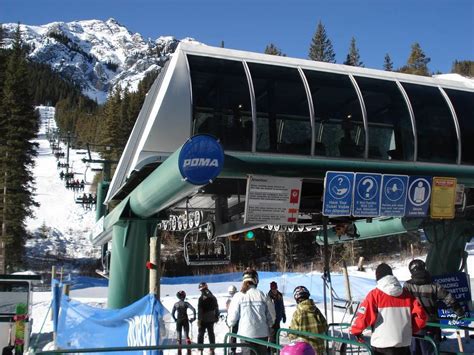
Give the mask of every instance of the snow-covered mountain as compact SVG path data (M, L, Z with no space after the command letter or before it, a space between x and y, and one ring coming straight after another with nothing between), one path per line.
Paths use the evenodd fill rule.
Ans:
M21 34L24 41L30 49L29 56L33 61L50 65L57 72L71 79L82 88L83 93L101 103L105 101L108 93L115 85L119 85L123 88L128 87L130 91L135 91L139 82L148 72L160 69L174 51L180 41L170 36L160 37L155 40L145 39L138 33L133 33L112 18L106 21L90 20L67 22L55 22L39 26L20 25ZM18 24L3 24L7 47L11 44ZM182 41L194 41L190 37Z

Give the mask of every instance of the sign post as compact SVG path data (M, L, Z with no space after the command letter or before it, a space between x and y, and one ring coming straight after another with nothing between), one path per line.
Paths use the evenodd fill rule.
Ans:
M426 217L428 214L429 203L431 195L431 186L432 178L427 176L410 176L409 178L407 195L406 208L406 217Z
M353 186L354 178L354 173L350 172L340 172L328 171L326 174L324 186L323 207L323 216L347 216L351 215L352 205Z
M455 216L455 206L457 178L437 177L433 177L433 188L431 200L431 208L430 210L431 218L436 218L453 219Z
M382 178L382 174L355 173L355 177L354 190L353 209L352 213L354 217L377 217L380 213L380 189Z
M301 194L302 180L297 178L286 178L271 176L263 176L249 175L247 183L246 201L245 208L244 223L248 224L252 223L259 224L277 224L281 225L296 224L298 220L298 216Z
M390 217L403 217L405 214L405 209L407 194L408 180L408 176L402 175L383 175L382 183L381 200L381 208L380 215Z

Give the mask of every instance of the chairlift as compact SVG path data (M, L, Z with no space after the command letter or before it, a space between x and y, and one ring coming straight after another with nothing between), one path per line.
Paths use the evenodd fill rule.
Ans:
M228 237L219 238L214 236L214 227L212 223L208 222L189 231L184 238L184 255L186 264L191 266L212 265L225 265L230 263L231 255L231 245Z

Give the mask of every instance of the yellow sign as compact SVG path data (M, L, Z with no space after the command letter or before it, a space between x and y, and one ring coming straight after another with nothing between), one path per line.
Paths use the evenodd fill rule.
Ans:
M455 206L456 188L457 182L456 178L440 177L433 177L431 203L430 209L431 213L431 218L449 219L453 219L455 216Z

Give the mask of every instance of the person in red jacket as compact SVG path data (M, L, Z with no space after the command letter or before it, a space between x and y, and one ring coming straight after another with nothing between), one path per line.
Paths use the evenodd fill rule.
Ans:
M361 305L351 327L350 331L359 341L363 341L361 337L364 330L368 327L372 327L372 334L370 342L374 354L410 355L411 336L426 326L427 317L426 314L419 302L407 291L403 289L396 277L393 276L392 271L389 265L382 263L376 268L376 276L377 284L376 288L370 291Z

